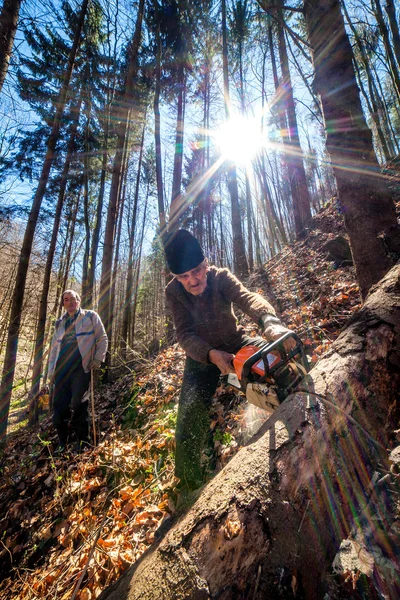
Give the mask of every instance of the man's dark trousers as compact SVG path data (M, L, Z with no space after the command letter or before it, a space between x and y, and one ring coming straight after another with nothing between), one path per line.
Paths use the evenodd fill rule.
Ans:
M201 464L201 454L205 447L210 425L210 417L209 413L211 402L217 386L221 371L214 365L207 365L196 361L187 356L185 367L179 403L175 439L176 439L175 472L180 479L182 484L189 489L196 489L203 484L203 472Z
M78 441L88 441L88 401L82 402L82 399L89 387L90 381L90 373L85 373L82 366L80 364L72 370L56 370L55 377L55 385L53 409L53 422L56 428L59 437L60 445L66 445L70 429L74 432Z
M179 402L175 438L176 442L175 465L175 473L185 487L191 490L198 489L204 482L204 475L201 463L201 455L206 446L207 437L210 433L210 416L209 412L213 396L216 390L221 372L214 364L206 364L198 362L187 356ZM244 336L242 343L233 351L234 355L240 348L251 344L262 348L267 342L259 336L254 337Z

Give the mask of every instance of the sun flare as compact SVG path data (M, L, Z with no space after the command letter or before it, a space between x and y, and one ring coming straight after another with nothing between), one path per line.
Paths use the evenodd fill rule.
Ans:
M235 116L224 122L214 135L216 144L219 148L223 159L233 161L237 163L245 164L250 162L263 145L263 138L260 125L260 120L253 118L245 118L241 116Z

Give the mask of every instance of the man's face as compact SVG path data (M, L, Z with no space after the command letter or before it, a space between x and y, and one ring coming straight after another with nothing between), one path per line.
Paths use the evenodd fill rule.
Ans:
M204 261L195 268L189 271L182 274L176 276L176 278L183 286L187 292L195 296L200 295L205 291L207 284L207 279L208 265L206 261Z
M80 304L80 299L79 301L75 295L75 294L68 292L64 294L63 298L63 302L65 310L67 311L70 316L73 316L75 313L79 308Z

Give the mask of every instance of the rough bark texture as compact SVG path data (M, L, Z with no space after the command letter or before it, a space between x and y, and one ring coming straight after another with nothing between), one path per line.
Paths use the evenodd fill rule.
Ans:
M294 223L295 225L296 237L304 237L306 232L305 229L311 218L311 202L307 182L303 159L303 154L300 142L292 83L289 66L286 43L283 25L283 12L280 7L278 11L279 18L277 23L278 33L278 45L281 69L281 74L280 88L282 92L282 102L284 106L287 118L288 127L286 131L280 132L284 139L286 155L285 159L288 165L290 176L290 186L292 195ZM280 0L280 6L284 1Z
M307 0L304 4L304 11L315 71L314 87L321 98L327 138L326 146L331 158L346 226L350 239L353 257L363 299L372 285L378 282L400 257L400 229L397 221L393 199L382 176L373 148L372 136L364 117L352 64L353 54L346 32L338 0Z
M233 262L235 274L242 278L248 275L248 266L242 229L242 218L239 199L236 165L232 162L227 162L227 179L231 202L232 239L233 243ZM229 87L228 53L227 38L226 5L225 0L222 0L221 8L222 22L222 31L223 45L222 43L223 62L224 98L226 119L229 119L231 112L231 105Z
M105 227L99 302L99 312L107 333L109 344L106 362L110 360L112 333L112 298L110 292L112 285L112 261L114 250L118 202L120 197L124 168L124 154L128 138L130 123L129 115L134 103L134 92L137 78L138 58L141 42L142 23L144 14L144 0L140 0L137 11L135 29L131 44L128 50L128 57L129 61L126 76L124 92L121 99L118 113L119 121L117 132L116 152L114 156L107 217Z
M364 306L310 374L306 386L285 401L251 441L203 490L196 503L149 552L101 595L100 600L220 599L337 598L400 598L400 565L398 549L400 545L398 494L392 490L397 475L391 472L388 451L394 426L399 387L400 345L400 266L396 266L371 292Z
M3 6L0 15L0 91L1 91L8 69L18 23L20 8L22 0L4 0Z

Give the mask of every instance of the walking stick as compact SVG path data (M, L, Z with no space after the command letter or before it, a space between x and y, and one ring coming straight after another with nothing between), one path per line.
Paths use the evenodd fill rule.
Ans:
M94 396L94 377L93 373L94 371L95 370L91 369L91 396L92 416L92 420L93 436L94 446L96 446L96 425L95 417Z

